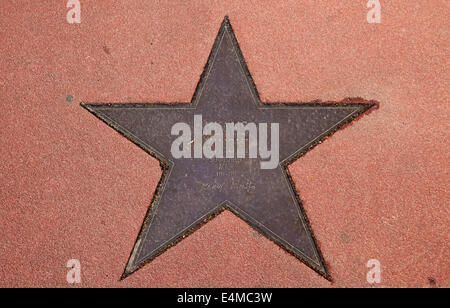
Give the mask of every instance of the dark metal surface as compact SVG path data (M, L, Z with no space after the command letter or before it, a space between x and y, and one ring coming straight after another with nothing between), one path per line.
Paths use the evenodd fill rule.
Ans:
M287 165L308 151L322 140L372 107L375 103L362 100L350 100L340 103L262 104L244 61L235 37L227 18L225 18L191 103L160 104L156 103L134 104L83 104L83 106L160 161L163 169L163 176L158 187L125 270L123 278L137 270L226 208L246 221L253 227L322 275L329 279L327 270L288 172ZM247 122L262 123L280 123L280 163L276 169L260 169L260 158L227 159L187 158L173 159L170 149L175 136L171 136L171 128L175 123L186 122L193 128L194 115L202 115L203 123L216 122L225 127L225 123Z

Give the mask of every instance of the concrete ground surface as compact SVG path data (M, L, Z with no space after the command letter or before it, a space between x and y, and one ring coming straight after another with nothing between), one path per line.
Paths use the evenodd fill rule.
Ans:
M67 23L67 1L47 0L37 1L1 0L0 7L0 287L448 287L450 283L449 252L449 40L448 2L436 0L417 2L403 0L381 1L381 24L367 22L367 0L299 1L195 1L81 0L81 24ZM225 14L229 18L262 100L268 102L340 101L350 96L379 101L379 108L337 133L289 167L333 282L328 281L257 232L230 212L224 212L125 280L119 281L161 174L158 162L81 107L79 102L161 102L190 101ZM67 263L70 258L80 260L82 282L73 286L66 281ZM381 265L381 283L369 283L367 261L377 259Z

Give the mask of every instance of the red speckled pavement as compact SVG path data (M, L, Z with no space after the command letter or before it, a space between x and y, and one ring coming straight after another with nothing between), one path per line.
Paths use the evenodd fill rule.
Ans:
M0 287L449 287L449 152L449 77L448 4L438 0L415 4L410 1L381 1L381 23L368 23L367 0L315 1L189 1L81 0L81 23L68 23L66 0L21 1L3 0L0 4ZM332 280L328 281L227 210L126 279L119 282L161 175L160 163L82 108L80 102L161 102L190 101L225 14L229 17L241 49L263 102L285 102L340 101L348 97L358 97L379 102L379 108L338 132L291 165L289 169ZM71 285L67 279L67 261L80 260L82 282ZM379 275L372 276L378 263L380 267Z

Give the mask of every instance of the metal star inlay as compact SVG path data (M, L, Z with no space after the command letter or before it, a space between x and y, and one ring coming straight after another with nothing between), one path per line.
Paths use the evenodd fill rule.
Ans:
M190 103L155 103L81 104L88 110L152 156L159 160L163 173L124 271L122 279L133 273L224 210L230 211L245 221L258 231L326 278L331 279L312 232L288 169L290 164L339 129L375 106L377 102L360 99L348 99L342 102L282 103L262 103L247 67L228 19L225 17L193 97Z

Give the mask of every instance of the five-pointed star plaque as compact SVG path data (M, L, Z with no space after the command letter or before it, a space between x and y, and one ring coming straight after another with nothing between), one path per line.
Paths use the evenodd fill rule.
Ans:
M376 103L359 99L351 99L338 103L262 103L247 67L228 19L225 16L191 103L81 104L88 110L145 151L160 161L163 172L122 277L126 277L152 260L225 209L230 211L245 221L258 231L326 278L330 278L323 258L319 250L287 167L291 163L343 126L364 113ZM212 156L202 152L202 144L208 144L208 139L213 137L212 130L205 134L207 123L214 123L213 127L224 127L219 137L224 137L227 123L255 124L259 138L252 142L249 131L244 140L248 143L244 155L239 156L238 151ZM184 156L179 154L181 143L174 144L180 130L174 129L177 123L183 123L192 128L192 141L185 145ZM252 148L266 154L268 148L278 146L275 164L262 169L262 162L269 160L267 155L249 155L251 142L260 144ZM261 139L261 127L260 123L278 125L278 135L264 134L271 140L264 144ZM217 150L218 142L210 150ZM174 155L174 147L178 154Z

